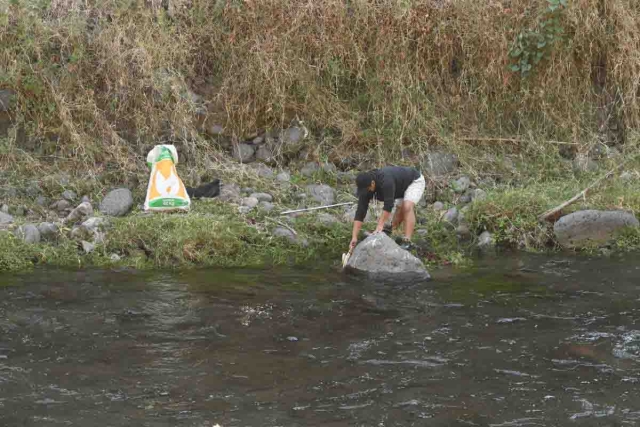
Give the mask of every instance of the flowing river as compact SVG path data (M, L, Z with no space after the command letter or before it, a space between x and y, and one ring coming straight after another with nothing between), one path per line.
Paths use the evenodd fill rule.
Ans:
M265 426L633 426L640 425L640 267L636 257L600 259L516 255L512 257L481 260L469 271L435 270L433 281L425 284L387 285L344 276L334 265L318 265L299 269L205 270L176 273L146 273L130 271L81 271L39 270L25 275L0 277L0 426L192 426L196 427Z

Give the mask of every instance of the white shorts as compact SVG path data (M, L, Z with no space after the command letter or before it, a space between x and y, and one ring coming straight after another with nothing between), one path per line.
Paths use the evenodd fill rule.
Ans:
M421 174L419 178L415 180L409 185L404 194L404 197L400 199L396 199L395 201L396 207L404 202L402 201L410 201L417 205L421 199L424 193L426 187L424 176Z

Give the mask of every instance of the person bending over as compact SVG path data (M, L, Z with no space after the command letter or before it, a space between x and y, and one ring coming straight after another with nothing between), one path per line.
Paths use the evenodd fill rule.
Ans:
M379 219L374 234L382 231L391 214L395 201L396 209L392 224L392 230L404 223L404 238L401 246L405 249L410 247L416 220L414 208L421 198L425 189L425 181L423 176L416 168L390 166L361 173L356 177L358 205L354 220L350 248L352 249L356 246L359 233L364 219L367 213L369 203L373 198L384 201L383 213Z

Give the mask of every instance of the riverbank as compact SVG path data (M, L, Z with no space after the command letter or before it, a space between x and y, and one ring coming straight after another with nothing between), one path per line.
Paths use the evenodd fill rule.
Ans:
M191 170L179 164L178 170L182 177L200 176L199 181L221 178L221 194L211 199L194 199L190 213L146 214L141 210L146 182L130 185L132 198L124 216L108 216L102 202L111 191L127 185L105 182L80 171L74 174L49 171L36 175L20 168L4 173L7 183L2 188L0 209L13 219L2 226L0 233L0 271L20 271L38 264L68 267L131 267L139 269L165 269L207 267L240 267L306 263L319 258L339 260L349 241L354 205L281 216L282 211L339 203L355 202L353 179L357 170L340 171L331 163L306 162L297 170L283 170L260 163L242 164L223 157L217 165L205 170ZM447 264L465 266L473 263L474 253L512 249L538 252L563 250L553 232L553 223L539 221L538 215L573 196L620 161L623 155L591 162L591 170L577 170L574 162L560 160L535 168L527 164L527 156L492 157L493 164L476 162L467 166L451 153L446 156L453 160L448 170L428 170L427 160L447 157L441 154L424 158L421 163L429 182L424 199L417 208L416 254L431 268ZM581 200L563 210L563 214L586 209L638 211L640 207L640 176L637 163L628 163ZM627 230L606 244L580 249L602 254L640 249L640 232ZM40 231L37 239L25 233L31 223L36 230L46 223L51 230ZM382 208L373 206L364 229L371 230L376 226L372 220ZM73 213L83 201L91 205L91 212ZM488 172L478 168L481 163Z

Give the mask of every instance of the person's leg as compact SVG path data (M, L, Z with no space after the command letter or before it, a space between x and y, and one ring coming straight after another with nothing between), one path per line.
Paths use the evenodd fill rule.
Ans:
M392 225L392 230L395 230L403 223L404 219L403 201L402 199L398 199L396 203L395 213L393 218Z
M404 224L404 234L406 240L411 240L415 227L416 220L414 208L415 204L413 201L405 200L402 205L401 210L403 212Z

